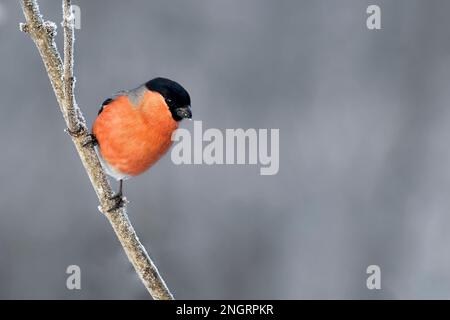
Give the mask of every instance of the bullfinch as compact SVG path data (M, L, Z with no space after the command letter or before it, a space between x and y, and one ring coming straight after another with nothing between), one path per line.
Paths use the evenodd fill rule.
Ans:
M184 119L192 117L190 95L179 83L165 78L155 78L134 89L119 92L112 97L104 101L92 128L91 138L86 144L90 143L94 144L100 160L107 174L119 181L120 185L118 193L112 198L116 201L116 205L107 211L112 211L124 205L123 190L123 181L146 171L162 157L169 149L173 142L171 138L172 134L178 127L179 122Z

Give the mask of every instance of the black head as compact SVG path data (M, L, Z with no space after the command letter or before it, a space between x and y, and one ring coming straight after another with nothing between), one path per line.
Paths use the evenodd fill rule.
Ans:
M157 92L161 94L164 98L171 112L172 116L175 121L180 121L184 118L192 118L191 107L191 102L190 97L187 91L178 83L174 81L164 78L156 78L149 81L145 84L147 88L151 91Z

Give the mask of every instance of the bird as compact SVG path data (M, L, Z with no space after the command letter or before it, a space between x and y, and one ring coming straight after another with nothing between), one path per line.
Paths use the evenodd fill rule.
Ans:
M115 201L115 205L106 211L110 212L123 206L125 201L123 194L123 181L143 173L155 164L170 148L173 142L171 138L173 133L178 127L180 121L192 118L191 99L186 89L177 82L159 76L131 90L120 91L103 102L96 118L93 123L90 139L84 145L93 144L103 168L108 175L119 181L119 191L110 199Z

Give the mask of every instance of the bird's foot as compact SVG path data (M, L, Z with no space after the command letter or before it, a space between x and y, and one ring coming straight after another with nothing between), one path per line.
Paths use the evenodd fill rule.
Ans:
M82 145L84 147L97 146L98 144L98 142L96 138L93 134L88 134L85 140Z
M65 128L67 129L63 130L71 136L74 137L79 137L85 133L85 127L83 125L79 125L79 127L77 129L73 130L69 128Z
M109 212L109 213L119 209L123 208L128 201L127 201L126 197L124 197L122 193L118 193L116 194L110 198L109 199L109 200L114 201L114 205L106 211Z

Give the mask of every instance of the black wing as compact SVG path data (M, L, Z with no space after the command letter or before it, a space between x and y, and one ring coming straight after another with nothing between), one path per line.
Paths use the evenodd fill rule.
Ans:
M113 100L112 98L109 98L107 99L103 102L99 111L98 112L98 116L101 113L106 105L110 104Z

